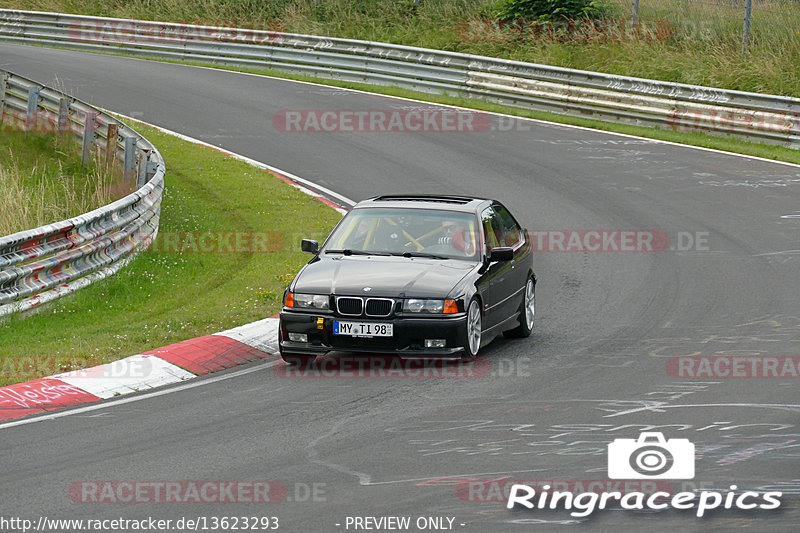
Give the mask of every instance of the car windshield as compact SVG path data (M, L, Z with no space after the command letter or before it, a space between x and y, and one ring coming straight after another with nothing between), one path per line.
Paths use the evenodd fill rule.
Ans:
M428 257L436 259L475 259L480 236L476 224L476 219L473 214L442 210L388 208L363 208L351 211L337 227L325 243L322 253L334 254L361 255L373 253L377 255L395 255L409 257Z

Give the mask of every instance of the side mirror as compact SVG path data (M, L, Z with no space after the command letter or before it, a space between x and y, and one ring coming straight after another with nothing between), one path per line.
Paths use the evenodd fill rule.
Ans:
M488 258L490 262L509 261L514 259L514 253L512 247L496 247L491 249Z
M309 239L302 239L301 244L301 250L306 253L317 254L319 253L319 245L318 241Z

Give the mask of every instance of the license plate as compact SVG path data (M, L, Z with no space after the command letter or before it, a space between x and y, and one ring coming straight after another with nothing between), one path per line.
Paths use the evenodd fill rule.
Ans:
M389 323L375 323L361 322L339 321L334 321L333 333L337 335L343 335L355 337L364 337L368 338L375 337L393 337L393 324Z

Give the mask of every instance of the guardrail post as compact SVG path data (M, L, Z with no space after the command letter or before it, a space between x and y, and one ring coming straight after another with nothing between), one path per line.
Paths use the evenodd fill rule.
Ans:
M59 134L66 134L69 122L69 114L70 104L69 100L65 98L61 98L59 101L59 109L57 121L57 129Z
M136 162L136 151L137 139L134 137L125 137L124 159L123 172L124 179L129 179L133 178Z
M154 176L156 172L158 167L158 163L150 161L147 161L145 167L145 181L142 185L148 183Z
M744 54L747 52L749 40L751 21L752 0L746 0L745 9L743 32L742 43L742 53Z
M82 154L81 159L83 164L86 165L91 156L91 151L94 146L94 137L96 125L97 112L87 112L86 114L84 127L82 147Z
M0 75L0 125L2 125L4 119L5 101L7 85L7 82L9 75L7 72L2 72Z
M108 123L107 127L106 148L106 167L110 170L116 157L118 134L118 125L115 123Z
M149 150L142 150L143 156L139 160L137 180L137 189L145 185L149 179L148 177L149 159Z
M38 112L39 97L40 89L38 86L31 86L28 91L28 99L25 126L25 132L29 131L35 126Z

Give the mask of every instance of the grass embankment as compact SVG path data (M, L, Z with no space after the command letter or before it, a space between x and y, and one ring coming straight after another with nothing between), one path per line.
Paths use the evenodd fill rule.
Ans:
M542 38L540 33L528 32L522 39L509 38L501 32L477 30L465 31L465 21L491 19L497 0L424 0L417 4L412 0L206 0L202 2L184 2L180 0L131 0L124 2L113 0L0 0L0 7L155 20L277 29L283 31L379 41L485 55L625 75L756 92L800 96L800 15L796 2L765 1L753 6L751 44L748 55L741 54L743 5L736 3L687 2L683 0L641 0L640 19L657 22L662 31L656 40L627 40L614 37L606 42L569 37L563 42ZM622 22L630 18L631 0L607 0L610 16Z
M79 215L106 204L131 192L134 187L122 181L118 173L108 172L92 163L84 168L81 163L79 149L72 139L44 133L25 133L2 126L0 130L0 237Z
M29 317L15 316L0 322L0 385L27 380L64 370L107 362L186 339L208 334L273 315L279 310L284 287L309 256L299 251L300 237L323 239L340 217L337 212L268 173L203 147L136 125L159 149L167 162L167 186L163 201L157 252L141 253L131 264L109 279L103 280L51 304Z

